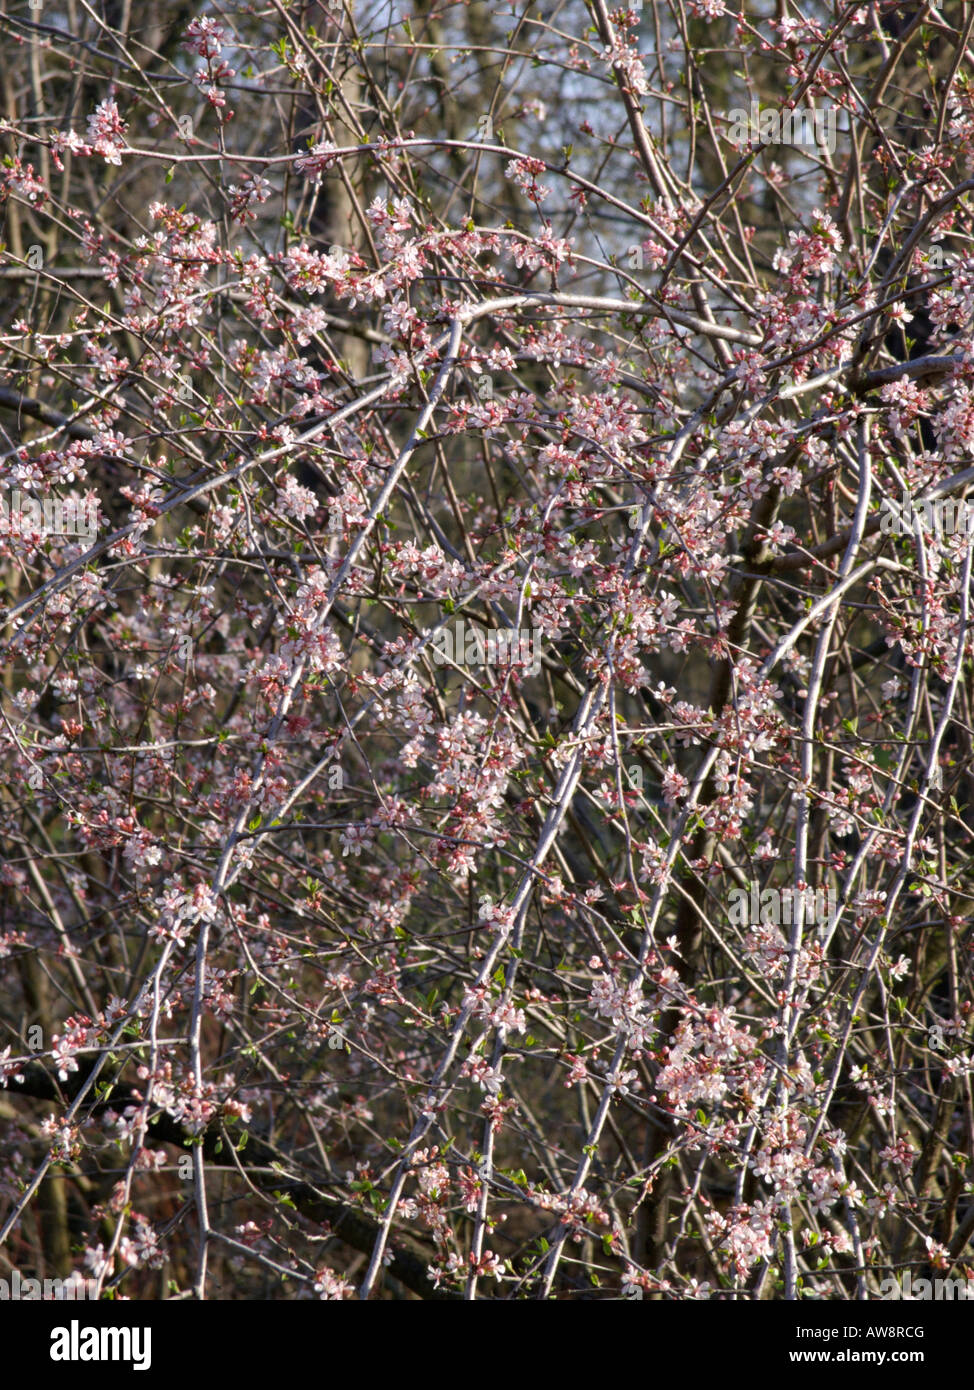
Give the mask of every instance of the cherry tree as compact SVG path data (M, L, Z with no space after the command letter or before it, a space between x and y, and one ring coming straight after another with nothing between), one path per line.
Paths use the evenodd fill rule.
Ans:
M974 1277L971 864L974 732L968 491L974 481L974 113L965 6L649 0L637 7L321 0L121 6L110 0L30 0L3 15L3 317L0 347L2 739L0 1265L92 1281L103 1298L869 1299L900 1274ZM828 913L775 912L787 896L829 903Z

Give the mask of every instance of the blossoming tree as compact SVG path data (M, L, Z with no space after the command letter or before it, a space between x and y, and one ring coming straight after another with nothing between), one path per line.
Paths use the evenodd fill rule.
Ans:
M891 1271L967 1274L974 1220L971 550L968 534L879 524L901 497L962 499L974 480L974 101L964 6L648 0L636 9L572 0L549 17L533 6L351 0L117 7L32 0L4 14L0 400L2 740L0 1251L19 1270L83 1275L132 1298L872 1298ZM730 913L731 891L831 893L837 909L822 921ZM783 146L769 120L736 144L728 137L750 108L828 113L833 140ZM91 534L40 523L25 500L55 498L93 519Z

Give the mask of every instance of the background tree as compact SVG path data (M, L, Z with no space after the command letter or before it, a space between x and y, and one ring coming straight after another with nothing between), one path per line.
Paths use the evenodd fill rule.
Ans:
M3 822L0 879L2 1154L0 1250L22 1272L88 1275L133 1297L689 1298L873 1298L890 1272L967 1275L974 1222L971 1015L971 550L967 533L886 523L905 497L963 502L973 481L970 16L962 5L668 5L304 4L104 5L46 0L3 16L3 322L0 349ZM837 912L825 923L737 919L732 888L829 890ZM788 111L834 113L834 140L781 144ZM754 102L774 117L738 146L729 137Z

